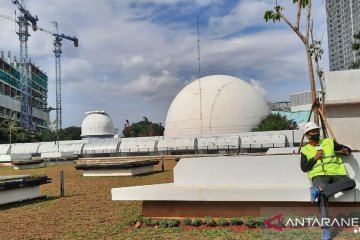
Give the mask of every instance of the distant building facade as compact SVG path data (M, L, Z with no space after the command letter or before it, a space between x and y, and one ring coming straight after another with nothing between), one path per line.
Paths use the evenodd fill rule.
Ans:
M20 121L20 101L18 100L20 95L20 65L16 60L16 58L12 59L9 51L6 58L3 51L1 51L0 60L0 122L4 121L11 115L16 115L18 121ZM30 112L29 121L31 130L39 132L48 128L49 113L44 110L47 108L48 80L47 75L36 66L30 62L29 67L29 106Z
M349 69L351 63L359 59L360 59L360 56L352 49L352 45L354 41L354 34L360 32L360 0L326 0L327 18L328 45L329 53L329 61L330 71L334 71L345 70Z

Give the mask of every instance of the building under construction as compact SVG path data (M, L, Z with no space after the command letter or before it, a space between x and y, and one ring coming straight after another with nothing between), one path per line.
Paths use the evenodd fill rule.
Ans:
M330 71L348 70L353 62L358 60L360 57L352 47L355 40L354 35L360 33L360 0L334 1L336 0L326 0L327 18L328 43L329 53L329 61Z
M13 60L9 51L6 58L3 51L1 51L0 62L0 122L4 121L11 116L16 116L17 121L20 121L20 103L19 99L20 95L20 65L14 56ZM29 97L28 101L29 105L29 124L31 130L39 132L44 129L48 128L49 114L46 110L47 106L48 80L47 75L30 61L29 64Z

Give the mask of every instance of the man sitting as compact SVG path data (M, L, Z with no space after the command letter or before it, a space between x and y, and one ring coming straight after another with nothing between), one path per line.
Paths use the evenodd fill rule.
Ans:
M304 128L304 133L310 143L301 148L301 170L308 173L308 176L312 182L313 186L311 189L310 198L312 202L318 201L321 223L323 223L323 219L328 219L328 198L333 195L341 191L353 189L356 185L355 181L347 176L347 171L341 159L337 154L348 155L352 152L349 147L339 144L331 138L327 138L320 140L319 126L312 122L308 122ZM322 239L326 240L331 239L331 236L329 226L322 225L323 231Z

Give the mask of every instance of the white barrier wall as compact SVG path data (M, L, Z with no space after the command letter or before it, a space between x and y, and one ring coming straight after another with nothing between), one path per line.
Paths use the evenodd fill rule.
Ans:
M36 154L38 153L38 149L40 145L40 143L15 143L17 144L12 144L11 149L11 154Z
M91 155L92 154L111 153L148 152L153 153L171 151L177 150L182 151L192 151L208 149L211 150L222 149L237 149L239 145L243 149L255 148L284 147L299 145L303 134L303 130L286 130L282 131L251 132L227 135L228 134L220 134L216 136L210 135L200 136L202 137L191 136L179 138L165 138L161 136L153 137L144 137L116 139L112 138L104 139L93 139L65 141L59 141L59 150L62 152L73 152L78 155L85 154ZM58 151L57 143L54 141L52 142L24 143L12 144L11 154L39 154L49 152L54 152ZM0 144L0 154L6 154L9 150L9 144ZM304 138L304 143L308 140Z
M177 150L196 150L197 145L197 141L196 137L185 137L181 138L169 138L159 139L157 147L158 151Z
M185 158L181 159L174 169L174 183L118 188L112 189L112 200L146 200L161 201L165 200L184 201L268 201L291 202L309 202L309 188L311 185L306 173L303 173L300 168L300 154L293 154L289 155L283 155L247 156L224 157ZM357 152L348 157L343 158L350 177L356 180L357 185L356 189L336 194L330 201L347 202L360 202L360 169L359 165L360 161L360 153Z
M121 142L120 139L108 138L110 139L92 140L91 140L84 145L83 150L83 154L92 154L111 153L115 153L118 151L120 143Z
M202 137L198 137L197 140L198 140L197 145L197 149L210 149L208 150L215 149L228 149L226 148L233 149L237 149L240 145L240 140L238 135L235 135L231 136L222 136Z
M10 153L10 144L1 144L0 147L0 155L5 155Z
M124 153L124 152L128 153L133 152L152 152L152 153L156 151L156 147L158 139L159 138L144 138L139 137L135 138L121 138L121 143L119 149L120 152Z

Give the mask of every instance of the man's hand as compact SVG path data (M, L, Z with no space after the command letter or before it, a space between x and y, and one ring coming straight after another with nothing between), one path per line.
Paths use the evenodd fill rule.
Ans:
M349 152L347 148L343 148L340 150L335 152L338 154L347 155L345 156L349 155Z
M315 156L314 155L314 160L318 160L322 158L323 154L323 150L318 150Z

